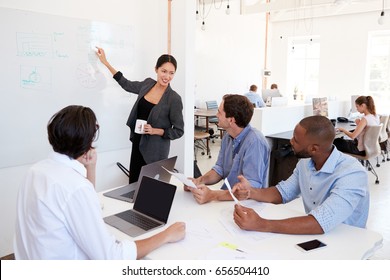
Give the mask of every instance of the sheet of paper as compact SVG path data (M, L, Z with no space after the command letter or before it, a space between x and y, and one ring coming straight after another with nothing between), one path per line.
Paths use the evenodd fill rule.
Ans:
M175 173L168 170L165 167L161 166L164 169L169 173L174 176L178 179L185 185L193 188L197 188L195 184L183 174L181 173Z
M225 184L227 187L229 191L229 192L236 204L241 205L239 201L234 195L232 192L232 189L229 182L228 181L226 177L224 181L225 183Z
M198 256L199 258L204 259L204 254L212 248L218 243L220 242L220 238L218 234L215 233L220 231L219 230L218 224L213 221L207 221L207 219L202 218L198 218L192 219L192 218L185 221L186 225L186 234L185 238L175 244L179 245L180 248L184 255L189 257L193 259L194 256Z
M240 229L236 224L233 219L233 208L229 207L221 210L220 214L219 221L229 233L238 238L243 238L247 240L250 239L258 241L275 236L275 234L264 232L248 231ZM251 200L241 203L246 207L253 208L258 213L266 206L263 203Z

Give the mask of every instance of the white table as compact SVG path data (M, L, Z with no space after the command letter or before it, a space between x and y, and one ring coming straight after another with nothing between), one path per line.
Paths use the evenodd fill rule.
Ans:
M383 240L381 234L368 230L342 224L327 234L319 235L296 235L248 232L240 230L233 222L232 213L234 205L233 201L219 202L213 202L202 205L197 204L191 193L184 191L180 182L172 180L178 186L168 222L168 226L177 221L185 221L187 230L186 238L179 242L165 245L149 254L146 259L160 260L227 259L319 259L323 260L330 259L367 259L378 249L382 246ZM259 205L259 213L262 217L277 219L303 215L304 214L290 208L286 205L263 204L252 201L246 201L254 205ZM100 198L104 206L103 211L103 216L108 216L132 208L133 204L105 197L100 193ZM301 252L294 245L312 239L318 239L327 244L325 248L309 252ZM131 239L131 237L108 225L109 231L115 235L118 240ZM135 238L142 239L155 234L167 226ZM245 253L232 249L237 248L245 252Z

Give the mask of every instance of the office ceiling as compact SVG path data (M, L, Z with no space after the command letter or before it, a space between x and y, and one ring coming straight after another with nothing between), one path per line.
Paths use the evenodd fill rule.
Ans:
M228 0L197 0L201 6L203 2L206 4L223 5L234 2L240 2L241 14L251 14L269 12L271 21L281 21L308 18L322 17L349 14L372 12L378 11L378 17L382 9L382 0ZM385 9L390 0L385 0Z

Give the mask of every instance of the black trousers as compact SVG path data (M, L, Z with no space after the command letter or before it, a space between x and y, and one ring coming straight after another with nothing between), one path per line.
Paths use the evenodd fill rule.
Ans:
M139 176L142 166L146 165L146 163L139 149L139 145L141 137L141 136L137 134L137 135L134 136L132 143L132 148L130 160L129 177L129 183L137 182L139 177Z
M363 156L365 155L365 151L359 151L357 147L357 141L355 140L344 139L343 137L339 137L341 138L336 138L333 143L339 151L346 153L354 154Z

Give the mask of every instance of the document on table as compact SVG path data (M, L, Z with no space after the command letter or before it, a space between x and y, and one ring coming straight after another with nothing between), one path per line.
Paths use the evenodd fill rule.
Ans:
M160 166L164 169L169 173L174 176L178 179L185 185L193 188L197 188L197 187L193 182L193 181L187 178L187 176L181 173L177 173L169 171L169 170L162 166Z
M218 232L218 224L208 221L203 218L192 218L186 221L186 235L184 239L178 242L178 244L185 255L188 255L188 252L192 252L189 255L190 257L197 256L204 259L204 254L209 250L215 246L219 241L219 235L215 233Z
M235 223L233 219L233 208L229 207L222 210L221 211L219 219L220 222L228 232L234 236L244 238L250 238L257 241L275 236L274 234L265 232L248 231L240 229ZM256 212L260 212L265 206L263 203L251 200L242 201L243 206L250 208L253 208Z
M232 191L232 189L229 182L227 178L226 177L224 181L225 183L225 184L227 187L229 192L236 204L241 205L239 201L234 195Z

